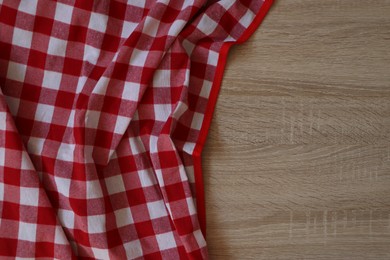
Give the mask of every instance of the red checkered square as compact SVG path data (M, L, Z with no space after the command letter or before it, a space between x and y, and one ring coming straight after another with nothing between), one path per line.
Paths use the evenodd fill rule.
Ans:
M51 33L53 25L53 20L45 17L36 16L35 18L34 25L34 32L39 33L41 33L47 35L51 35Z
M82 68L83 62L83 61L76 59L65 57L64 61L63 72L63 73L76 76L80 74Z
M7 6L3 5L1 9L0 10L0 23L6 25L14 26L15 22L16 22L17 10L14 9Z
M121 38L117 36L113 36L108 34L105 34L103 40L101 47L101 49L106 51L115 52L118 50L121 40Z

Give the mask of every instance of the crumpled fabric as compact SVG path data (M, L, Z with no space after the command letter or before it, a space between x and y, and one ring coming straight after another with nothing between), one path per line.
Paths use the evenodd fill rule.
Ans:
M0 258L95 259L207 259L204 200L200 155L207 133L221 80L228 49L232 44L245 41L258 25L271 4L270 0L213 1L197 0L133 0L125 1L57 0L0 0Z

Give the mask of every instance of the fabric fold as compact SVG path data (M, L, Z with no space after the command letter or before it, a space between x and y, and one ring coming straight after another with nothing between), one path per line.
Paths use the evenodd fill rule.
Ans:
M88 259L208 259L205 235L205 208L200 156L207 133L218 93L229 47L246 39L260 23L271 4L272 0L223 0L219 1L189 0L172 1L166 0L100 0L33 0L25 1L3 0L0 5L0 256L25 258Z

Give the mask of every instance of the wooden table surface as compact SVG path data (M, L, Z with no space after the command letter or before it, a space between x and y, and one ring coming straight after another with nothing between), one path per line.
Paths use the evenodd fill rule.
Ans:
M261 26L247 43L233 48L230 53L220 94L203 157L207 218L207 238L211 259L390 259L390 0L329 0L323 1L303 0L277 0Z

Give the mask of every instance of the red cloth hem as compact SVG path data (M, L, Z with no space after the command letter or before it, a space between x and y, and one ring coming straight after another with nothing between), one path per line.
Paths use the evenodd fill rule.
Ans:
M205 238L206 236L206 219L205 198L201 156L208 133L216 104L222 81L228 53L231 46L245 42L257 29L265 17L273 3L273 0L265 0L259 11L249 27L245 31L241 37L235 42L228 42L224 43L221 49L219 59L217 65L216 72L209 98L203 123L200 130L200 134L192 156L194 165L194 170L196 190L196 200L198 216L200 227Z

